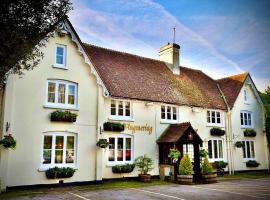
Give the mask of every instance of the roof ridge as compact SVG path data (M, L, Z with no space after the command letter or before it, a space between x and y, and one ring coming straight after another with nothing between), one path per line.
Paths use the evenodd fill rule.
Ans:
M229 76L218 79L216 79L216 81L220 81L226 79L235 77L243 75L247 75L250 73L248 72L244 72L242 73L236 74Z

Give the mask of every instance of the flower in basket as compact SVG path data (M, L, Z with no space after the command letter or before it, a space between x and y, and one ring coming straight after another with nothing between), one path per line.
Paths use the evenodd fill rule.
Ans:
M181 155L180 151L178 149L174 148L170 149L170 151L168 155L168 157L172 159L173 163L176 163Z
M0 145L4 146L6 148L10 148L14 150L16 146L16 141L11 134L7 135L4 135L4 137L1 141L0 139Z
M109 144L110 143L106 140L108 139L99 139L99 141L95 144L99 147L102 148L106 148Z

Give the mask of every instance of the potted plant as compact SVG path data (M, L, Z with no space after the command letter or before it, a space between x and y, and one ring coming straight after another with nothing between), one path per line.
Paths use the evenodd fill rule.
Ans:
M228 164L227 162L221 161L215 161L215 165L217 169L217 175L219 175L223 176L224 174L224 168L226 168Z
M240 148L244 147L243 146L243 142L239 141L238 140L235 144L235 147Z
M203 183L213 183L217 182L217 174L215 173L213 173L213 169L207 157L206 156L203 160L202 167L201 172L202 170L202 175Z
M108 139L99 139L97 143L96 144L98 147L103 148L107 148L109 144L110 143L106 140Z
M121 132L125 130L123 129L125 129L124 124L112 122L105 122L103 125L104 132L105 131Z
M120 173L118 174L126 173L130 173L134 170L135 166L135 164L126 164L122 165L116 165L112 167L112 172L115 173Z
M77 115L76 113L72 113L69 111L55 110L57 111L52 112L50 117L51 119L51 121L55 121L70 122L76 122Z
M174 148L170 149L170 151L168 155L169 159L170 157L173 162L174 163L176 163L181 155L180 151L178 149Z
M225 130L223 130L219 128L214 127L210 130L210 134L213 136L221 136L225 135Z
M177 176L177 179L178 183L185 184L191 184L193 180L192 171L193 173L193 166L191 161L188 155L189 154L185 154L181 160L180 162L179 169L179 174L181 174Z
M259 163L255 160L250 160L246 162L246 167L257 167L261 164Z
M10 148L14 150L16 146L16 141L11 134L7 134L9 135L4 135L4 137L1 141L0 139L0 145L1 145L6 148Z
M255 137L257 133L256 132L254 129L245 129L244 132L244 136L247 137Z
M150 182L151 180L151 175L147 173L154 168L152 168L153 164L153 160L145 155L143 156L141 156L135 159L135 166L137 166L138 167L140 172L139 176L139 180L142 182Z
M51 168L47 170L46 170L45 174L48 179L64 178L68 178L72 177L75 172L75 169L68 167L58 168L60 167L53 167L55 168Z

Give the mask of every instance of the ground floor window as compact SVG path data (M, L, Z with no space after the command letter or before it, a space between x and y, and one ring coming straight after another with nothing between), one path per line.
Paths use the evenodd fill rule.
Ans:
M42 165L45 166L51 167L56 166L74 166L76 161L76 134L70 133L63 133L59 132L61 133L47 133L43 135L43 150Z
M192 144L183 144L183 155L188 154L188 155L192 162L194 162L194 145Z
M114 163L119 164L133 161L133 137L128 135L116 135L114 136L110 136L109 139L109 154L108 159L109 163Z
M246 159L254 159L255 157L254 145L254 141L242 141L243 145L243 158Z
M213 161L214 160L223 160L223 140L221 139L210 139L208 142L208 153L209 159Z

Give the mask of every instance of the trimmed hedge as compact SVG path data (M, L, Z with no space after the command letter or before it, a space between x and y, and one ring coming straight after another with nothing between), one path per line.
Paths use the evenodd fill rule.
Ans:
M250 160L246 162L246 167L257 167L261 164L257 162L258 161L252 160Z
M225 130L223 130L219 128L213 128L210 130L210 134L213 136L221 136L225 135Z
M244 136L247 137L255 137L257 133L256 132L254 129L248 129L244 130Z
M57 167L53 167L55 168L51 168L46 171L45 174L48 179L63 178L67 178L72 177L75 172L75 169L68 167L59 168Z
M51 119L51 121L55 121L70 122L76 122L77 114L75 113L71 113L70 111L66 111L58 110L53 112L52 112L50 117Z
M105 131L121 132L124 131L125 127L124 128L124 124L118 123L109 122L105 122L103 125L104 132Z
M130 173L134 170L135 166L135 164L127 164L123 165L116 165L112 167L112 172L115 173L121 173L119 174L124 173Z

